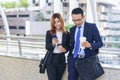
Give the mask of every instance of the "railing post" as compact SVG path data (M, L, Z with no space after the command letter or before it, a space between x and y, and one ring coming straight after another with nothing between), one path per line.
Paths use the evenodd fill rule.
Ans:
M22 52L21 43L20 39L18 39L18 43L19 51L20 56L22 56Z
M7 47L7 51L6 55L9 54L9 40L7 38L7 44L6 49Z

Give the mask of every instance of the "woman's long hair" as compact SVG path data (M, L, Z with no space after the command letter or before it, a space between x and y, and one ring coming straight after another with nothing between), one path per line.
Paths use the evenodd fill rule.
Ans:
M52 34L56 34L56 29L54 23L55 25L55 18L58 18L60 20L61 24L60 30L64 33L65 31L66 33L64 26L64 22L60 14L58 13L54 13L51 18L50 23L50 29L51 27L50 32Z

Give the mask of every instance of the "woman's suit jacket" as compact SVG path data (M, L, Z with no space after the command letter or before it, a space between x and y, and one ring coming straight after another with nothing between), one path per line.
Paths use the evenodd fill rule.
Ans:
M68 53L68 51L70 47L69 44L70 46L70 37L69 32L65 32L67 33L63 33L62 36L62 45L66 50L65 54L67 51ZM48 30L46 34L46 45L45 46L47 50L51 52L52 51L53 51L55 46L52 45L52 33L51 35L50 30Z

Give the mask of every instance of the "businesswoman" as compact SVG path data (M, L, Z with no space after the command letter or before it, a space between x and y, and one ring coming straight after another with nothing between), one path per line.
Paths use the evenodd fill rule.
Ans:
M69 33L66 31L65 30L64 26L64 22L60 14L58 13L54 13L51 18L50 23L50 27L51 29L46 32L46 49L50 52L52 52L49 54L52 54L52 57L49 61L49 63L47 63L47 70L48 80L61 80L62 78L62 76L66 67L65 58L65 53L67 53L69 49L70 39Z

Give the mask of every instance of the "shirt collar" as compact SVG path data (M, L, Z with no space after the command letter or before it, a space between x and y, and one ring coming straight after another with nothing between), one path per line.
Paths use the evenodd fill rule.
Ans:
M82 23L81 28L84 28L85 21L84 23L83 21L83 25Z
M81 26L81 28L85 28L84 27L85 22L83 22ZM77 26L77 28L78 28L78 27Z

